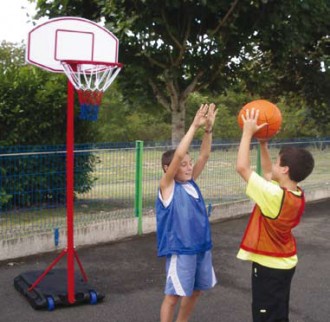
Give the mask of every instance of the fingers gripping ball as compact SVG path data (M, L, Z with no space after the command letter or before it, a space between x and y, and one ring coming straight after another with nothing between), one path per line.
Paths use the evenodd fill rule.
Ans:
M244 124L242 118L242 113L245 117L246 110L252 110L252 108L259 111L259 115L257 123L259 125L264 123L268 124L262 128L255 133L254 137L258 139L268 139L272 137L278 133L281 127L282 121L282 117L281 112L278 107L274 104L266 100L255 100L246 104L240 111L238 117L238 124L242 130Z

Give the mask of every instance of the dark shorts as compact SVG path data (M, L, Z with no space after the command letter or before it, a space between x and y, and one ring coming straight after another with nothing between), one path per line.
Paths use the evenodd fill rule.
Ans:
M289 321L289 303L291 282L296 268L288 269L275 269L262 266L256 263L252 263L252 304L253 322L269 322L273 321L282 322Z

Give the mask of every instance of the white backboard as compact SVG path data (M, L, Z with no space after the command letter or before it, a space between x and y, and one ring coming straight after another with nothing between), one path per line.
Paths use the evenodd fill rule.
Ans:
M28 34L26 53L26 61L48 71L55 72L63 72L61 61L66 60L75 60L92 61L114 63L118 63L118 51L119 41L110 31L94 22L78 17L59 17L47 21L33 28Z

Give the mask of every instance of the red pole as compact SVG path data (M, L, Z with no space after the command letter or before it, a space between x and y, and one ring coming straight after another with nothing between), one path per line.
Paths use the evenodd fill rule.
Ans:
M67 136L66 149L67 153L66 164L66 174L67 184L66 188L67 218L67 282L68 300L71 305L75 302L74 273L74 213L74 206L73 202L74 196L74 87L68 79L67 92L68 95L67 100Z
M64 255L66 255L67 251L68 250L63 250L60 254L47 268L37 279L29 288L28 290L29 292L33 290L43 279L53 267L57 264Z

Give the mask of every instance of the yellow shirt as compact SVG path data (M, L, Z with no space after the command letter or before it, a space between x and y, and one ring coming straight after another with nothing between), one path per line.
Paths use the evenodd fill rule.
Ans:
M254 202L258 204L263 214L270 218L276 218L280 212L284 191L280 187L276 181L268 181L254 172L250 176L247 186L246 193ZM236 257L243 260L249 260L257 263L263 266L280 269L290 269L296 266L298 261L297 255L289 257L274 257L256 254L240 249ZM301 191L292 191L293 194L301 195Z

